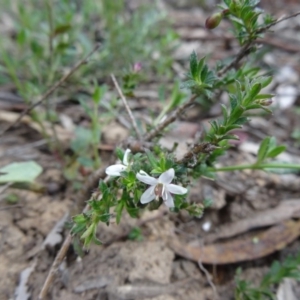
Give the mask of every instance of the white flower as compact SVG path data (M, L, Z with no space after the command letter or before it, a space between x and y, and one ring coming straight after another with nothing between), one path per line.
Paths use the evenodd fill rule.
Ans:
M121 172L123 172L127 168L129 164L128 159L129 153L132 151L129 149L127 149L124 154L123 160L123 164L118 164L112 165L106 168L106 174L110 176L121 176Z
M145 172L141 170L136 176L138 180L151 186L142 194L140 201L143 204L149 203L156 198L162 197L167 207L174 207L174 202L173 198L171 194L177 194L182 195L187 193L187 189L183 187L177 185L171 184L175 174L173 167L165 172L160 175L158 179L154 178L150 176Z

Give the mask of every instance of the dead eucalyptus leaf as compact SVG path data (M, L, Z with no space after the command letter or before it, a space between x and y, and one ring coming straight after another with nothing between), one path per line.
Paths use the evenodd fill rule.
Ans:
M220 229L217 233L209 235L204 238L205 243L211 243L219 239L229 238L256 228L273 225L289 219L293 217L300 217L300 199L292 199L290 200L281 201L277 207L266 210L261 212L255 213L255 215L248 217L250 218L240 220L232 223L222 225Z
M254 236L243 238L234 239L234 240L222 243L218 243L205 246L195 246L187 245L174 238L168 243L172 250L177 254L188 259L198 262L199 261L206 264L228 264L252 260L263 257L281 249L294 240L300 235L300 221L294 221L290 220L277 225Z

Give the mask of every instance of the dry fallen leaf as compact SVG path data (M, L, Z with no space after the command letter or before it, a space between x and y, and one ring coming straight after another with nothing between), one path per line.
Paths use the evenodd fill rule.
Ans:
M200 261L207 264L227 264L253 260L265 256L282 249L288 244L297 238L300 234L300 220L296 221L289 220L281 224L279 224L263 232L251 237L234 239L234 240L222 243L218 243L205 246L193 246L189 244L188 245L174 238L168 242L169 245L174 252L179 255L197 262Z
M289 219L293 217L300 217L300 199L293 199L289 200L281 201L277 207L260 212L256 213L252 216L249 216L249 218L240 220L232 223L222 225L222 226L218 232L207 236L203 239L208 243L211 243L217 240L217 239L228 238L256 228L273 225Z

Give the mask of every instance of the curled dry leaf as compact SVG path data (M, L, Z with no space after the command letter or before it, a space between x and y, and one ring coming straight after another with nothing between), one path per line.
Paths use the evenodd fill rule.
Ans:
M174 238L168 243L172 250L177 254L188 259L198 262L199 261L206 264L228 264L252 260L263 257L281 249L294 240L300 235L300 221L294 221L290 220L280 224L279 224L254 236L243 238L239 238L228 242L202 246L194 246L188 245Z
M292 199L290 200L286 200L281 202L276 208L272 208L261 212L256 213L248 218L244 219L231 223L222 225L222 226L218 232L207 236L204 239L206 243L211 243L219 239L229 238L256 228L273 225L289 219L293 217L300 217L300 199Z

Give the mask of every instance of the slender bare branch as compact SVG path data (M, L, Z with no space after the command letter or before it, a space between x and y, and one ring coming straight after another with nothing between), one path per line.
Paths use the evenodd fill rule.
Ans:
M207 270L203 265L200 259L199 258L198 263L199 267L204 273L206 277L207 281L211 287L213 291L214 295L214 299L217 300L220 298L217 291L216 287L212 281L211 278L211 276Z
M45 298L48 292L48 290L52 283L55 277L55 273L56 274L61 263L65 257L71 243L72 238L70 233L68 235L59 251L54 260L50 270L45 281L41 291L38 299L41 300Z
M133 127L139 140L142 140L142 137L139 131L134 117L126 99L115 77L112 73L111 76L111 77L116 88L119 94L120 98L121 98L126 109L130 119Z
M219 71L217 74L220 77L224 75L226 73L232 68L236 66L241 59L248 53L248 51L252 45L253 41L254 40L250 40L243 46L235 56L235 57L232 62Z
M42 103L49 96L64 82L76 71L84 64L86 64L91 56L100 48L100 44L96 44L92 51L84 58L77 63L72 69L59 80L50 88L43 94L39 100L31 105L26 109L22 112L15 122L6 127L1 133L0 131L0 136L2 135L8 130L14 127L19 123L22 118L36 107Z
M146 141L150 141L151 140L155 137L160 134L162 130L177 119L185 110L186 109L193 104L195 100L198 96L197 95L193 95L188 101L177 108L165 121L160 124L146 135L145 138Z

